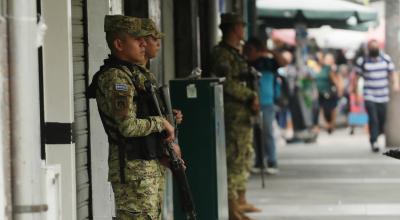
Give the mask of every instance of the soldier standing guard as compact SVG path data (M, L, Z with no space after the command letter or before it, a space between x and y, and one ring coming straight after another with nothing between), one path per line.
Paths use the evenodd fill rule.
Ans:
M152 104L152 99L145 89L144 82L149 80L155 83L155 77L148 71L140 65L146 62L145 55L146 42L144 37L152 35L150 31L143 29L142 19L119 15L106 15L104 25L107 43L111 51L109 58L104 60L104 64L95 75L87 96L96 98L101 119L109 140L109 155L108 159L109 171L109 180L112 185L115 197L118 220L160 220L161 208L160 187L163 181L162 168L160 161L164 154L162 144L160 140L162 131L168 134L164 141L171 142L175 139L173 126L164 118L157 116Z
M251 90L249 85L246 82L249 77L249 72L250 68L240 51L241 42L244 37L244 28L245 24L240 16L232 13L221 14L221 21L220 28L223 34L223 40L213 49L212 54L211 72L221 77L226 77L224 84L225 127L226 131L228 182L229 216L230 220L238 220L251 219L243 213L248 212L261 211L252 205L247 203L245 196L246 185L250 172L252 162L253 148L253 136L252 125L250 119L253 113L259 111L259 104L257 92Z
M145 37L146 44L145 49L145 62L140 64L143 68L146 73L150 75L153 79L155 81L154 75L150 72L148 68L150 65L150 60L158 56L161 46L161 39L163 38L164 34L159 31L154 21L148 18L142 18L142 29L150 33L151 34ZM159 189L159 194L160 202L162 203L164 198L165 188L166 183L165 178L166 167L169 166L167 158L161 158L161 162L164 166L161 167L161 177ZM181 123L183 119L183 115L180 110L173 109L174 114L177 125ZM174 144L175 150L179 155L182 153L179 146Z

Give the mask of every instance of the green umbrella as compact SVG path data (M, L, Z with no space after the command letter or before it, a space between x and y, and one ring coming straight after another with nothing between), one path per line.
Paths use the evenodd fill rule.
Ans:
M323 25L329 25L335 28L352 29L357 29L370 22L377 20L377 12L371 8L357 4L341 0L257 0L257 15L259 19L269 27L280 28L291 28L295 26L295 24L302 23L309 27L319 27Z

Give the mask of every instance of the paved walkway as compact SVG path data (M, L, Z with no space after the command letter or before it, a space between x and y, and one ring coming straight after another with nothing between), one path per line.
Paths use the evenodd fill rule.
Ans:
M370 150L367 136L359 129L354 136L348 135L346 131L342 130L331 135L321 134L317 143L312 145L298 144L283 146L278 148L280 174L276 176L266 176L266 189L261 189L260 176L253 176L249 182L248 199L264 210L263 212L250 215L257 220L394 220L400 220L400 161L377 154L373 154Z

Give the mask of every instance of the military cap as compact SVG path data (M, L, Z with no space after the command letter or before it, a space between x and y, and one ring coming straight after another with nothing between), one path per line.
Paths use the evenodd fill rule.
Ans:
M246 24L243 19L242 17L237 14L233 13L224 13L220 15L221 21L221 25L232 24Z
M155 23L152 19L147 18L143 18L142 21L142 29L146 31L151 33L152 36L159 39L163 37L165 35L161 32L160 32Z
M104 25L104 31L107 32L111 32L122 31L137 37L142 37L151 35L151 33L147 31L142 28L142 20L139 18L129 16L119 15L107 15L105 16Z

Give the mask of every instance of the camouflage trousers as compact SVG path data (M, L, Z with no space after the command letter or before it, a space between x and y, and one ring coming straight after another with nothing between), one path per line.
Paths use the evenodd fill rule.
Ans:
M122 185L119 181L111 181L115 197L117 220L161 220L161 211L165 186L165 176L164 178L165 168L156 160L147 161L143 160L133 160L131 161L127 161L126 165L125 174L126 183Z
M239 125L233 126L227 126L226 135L227 146L226 150L227 160L228 184L228 198L236 200L238 196L237 193L238 190L245 190L247 181L250 175L250 171L252 163L253 149L253 131L250 125L246 125L240 126Z

